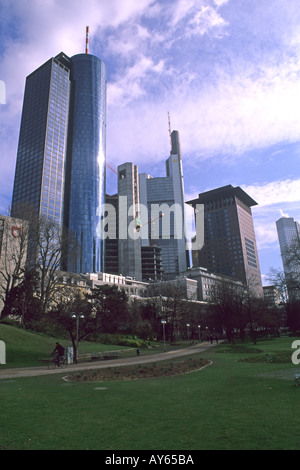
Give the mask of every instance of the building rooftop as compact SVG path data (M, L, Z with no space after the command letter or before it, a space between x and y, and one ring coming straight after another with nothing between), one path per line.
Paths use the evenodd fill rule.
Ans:
M226 186L222 187L202 193L200 193L196 199L186 202L192 205L198 203L203 203L208 202L213 200L227 197L234 196L249 207L257 205L257 202L253 199L244 191L239 187L233 187L231 184Z

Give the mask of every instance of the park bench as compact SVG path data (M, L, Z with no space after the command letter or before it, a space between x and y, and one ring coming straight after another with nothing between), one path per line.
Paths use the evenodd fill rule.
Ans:
M119 357L118 353L113 351L111 352L104 352L103 355L103 359L106 360L111 359L115 359Z
M300 374L294 374L294 381L296 388L299 384L300 386Z

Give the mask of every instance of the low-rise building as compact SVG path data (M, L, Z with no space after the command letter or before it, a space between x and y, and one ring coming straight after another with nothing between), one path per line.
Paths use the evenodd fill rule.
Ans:
M6 294L10 289L18 284L23 278L27 253L28 231L28 222L26 221L11 217L0 215L0 317L4 306Z

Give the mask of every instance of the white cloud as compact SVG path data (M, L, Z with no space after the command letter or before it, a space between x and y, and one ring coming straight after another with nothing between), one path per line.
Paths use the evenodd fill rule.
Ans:
M206 33L210 32L215 29L223 29L228 23L223 19L217 11L217 8L223 4L224 0L215 1L205 0L195 2L195 0L177 0L177 2L173 3L170 12L169 29L174 31L176 28L177 34L177 40L185 37L190 38L196 36L202 36Z
M201 36L211 29L218 27L218 28L226 26L227 22L219 15L215 9L207 5L200 8L189 22L187 28L187 36L191 37L195 35L199 35Z
M265 183L267 184L242 185L242 188L258 202L259 207L273 206L276 204L284 204L296 202L300 201L300 179L291 180L289 179L287 180L281 180Z
M280 217L283 218L289 218L290 217L289 214L285 213L281 208L280 210Z
M275 249L279 254L278 234L277 236L276 221L283 216L287 216L287 212L297 220L300 220L300 178L293 180L280 180L263 184L245 185L241 185L242 189L246 192L258 202L258 206L252 208L258 251L266 250L267 252Z
M147 91L143 81L149 82L149 80L153 79L153 75L162 74L164 70L164 62L161 60L156 63L154 63L152 59L141 55L137 61L130 67L126 69L124 73L117 77L114 82L108 84L108 104L117 106L119 109L133 100L138 100L141 96L146 95Z

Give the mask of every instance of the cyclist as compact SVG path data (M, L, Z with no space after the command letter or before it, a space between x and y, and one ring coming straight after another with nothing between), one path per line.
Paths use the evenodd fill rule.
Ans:
M64 355L64 351L65 351L64 347L57 342L56 341L56 346L52 353L50 354L53 355L56 353L56 355L57 365L60 366L61 360L61 359Z

